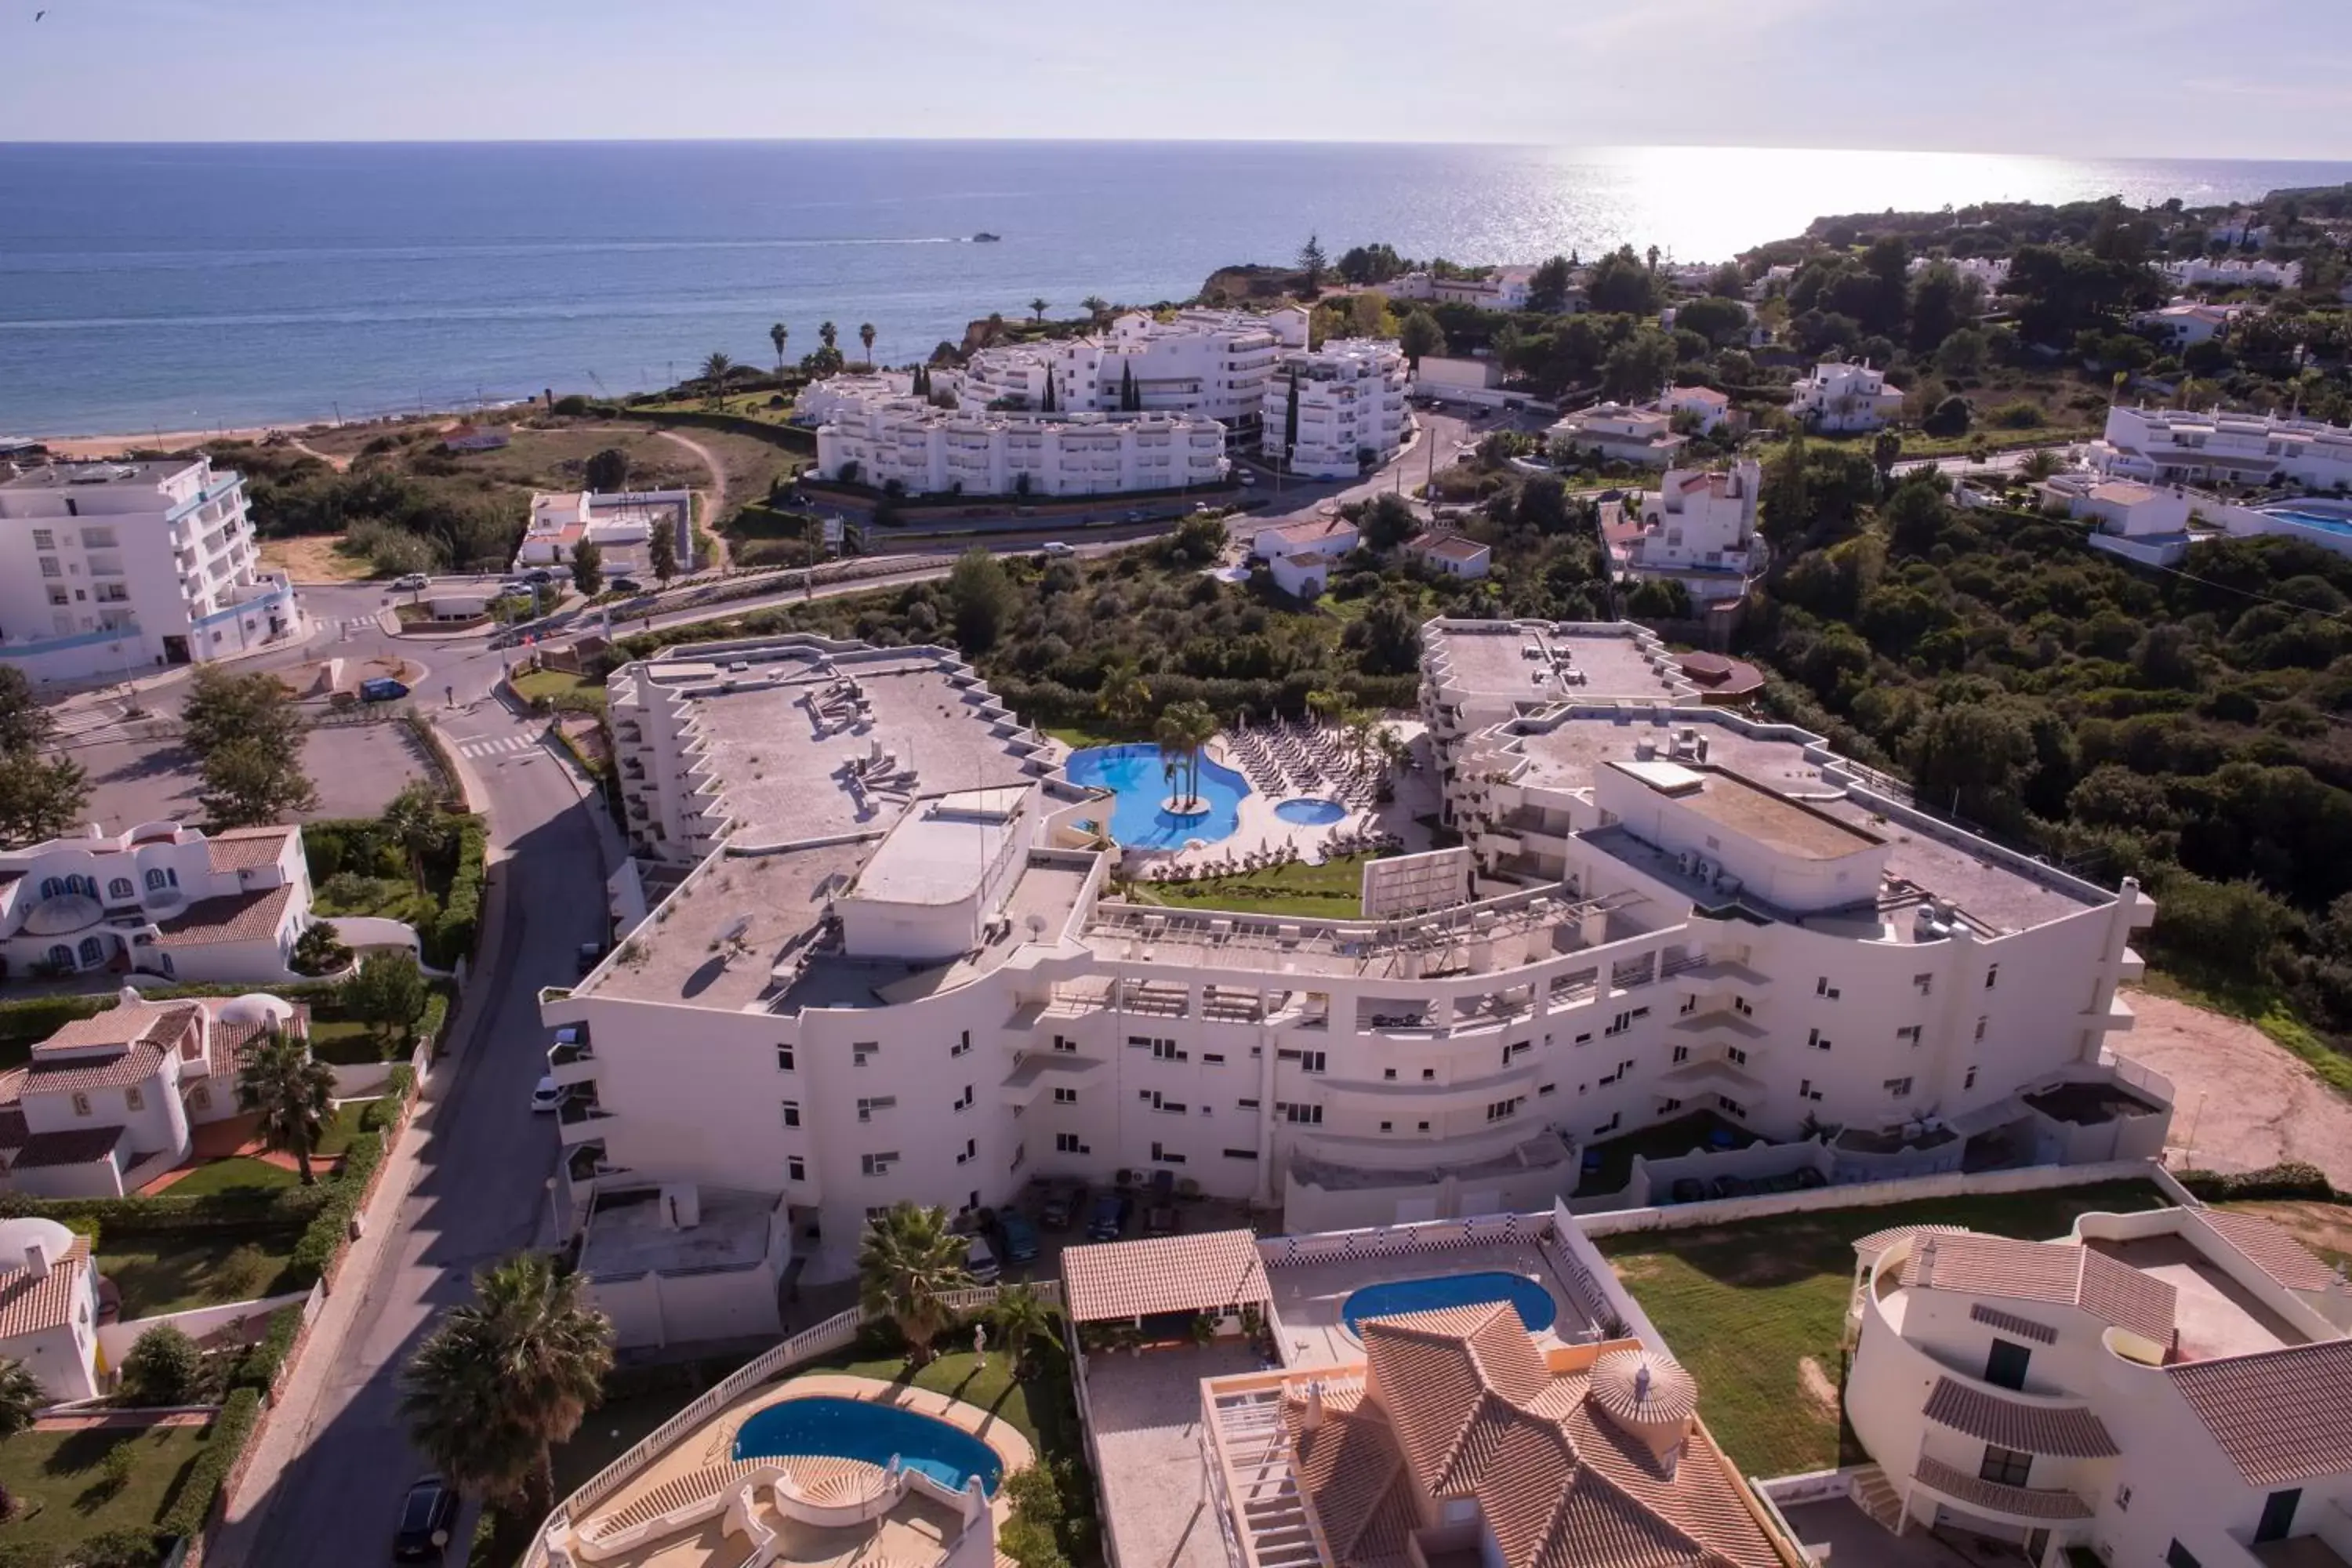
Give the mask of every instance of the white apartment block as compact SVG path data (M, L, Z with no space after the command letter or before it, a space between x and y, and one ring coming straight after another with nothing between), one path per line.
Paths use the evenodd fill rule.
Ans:
M810 382L793 397L793 423L814 426L827 422L851 402L874 402L907 397L913 393L913 375L908 372L846 373ZM943 369L940 373L943 388L950 384L951 374Z
M120 463L52 464L13 474L0 465L0 657L43 682L122 679L165 665L207 661L303 635L307 629L293 586L284 575L261 572L241 474L213 469L208 458L198 457Z
M2295 484L2316 490L2352 484L2352 428L2284 416L2116 406L2110 408L2102 439L2088 449L2091 461L2102 472L2126 479L2165 483Z
M847 400L817 432L817 470L822 478L886 488L895 481L910 494L1081 496L1217 485L1227 475L1224 427L1216 420L1179 414L1047 414L948 411L912 396L878 401Z
M2136 315L2133 323L2135 328L2159 340L2174 351L2224 336L2244 307L2214 306L2178 300L2165 307Z
M1492 268L1482 278L1434 278L1426 271L1408 272L1382 287L1391 299L1461 304L1491 310L1519 311L1529 308L1531 280L1537 268L1520 265Z
M612 713L629 827L672 890L593 975L542 1005L544 1022L573 1028L552 1070L578 1094L561 1117L574 1210L652 1192L737 1194L730 1250L751 1310L780 1244L808 1252L811 1279L845 1274L866 1215L901 1199L965 1210L1010 1202L1033 1176L1163 1169L1218 1195L1378 1220L1534 1208L1573 1185L1581 1144L1708 1104L1767 1134L1795 1136L1810 1113L1845 1125L1839 1168L1874 1174L1952 1163L1972 1132L2015 1129L2046 1157L2093 1158L2165 1122L2152 1090L2118 1089L2140 1113L2079 1129L2021 1099L2049 1085L2112 1082L2103 1040L2130 1023L2113 989L2138 967L2126 942L2153 906L2065 878L1874 795L1816 738L1667 706L1692 691L1664 651L1637 628L1432 625L1428 710L1440 721L1449 801L1475 851L1426 858L1424 895L1360 920L1318 920L1126 904L1109 893L1101 799L1064 781L1050 752L952 654L793 637L675 650L615 672ZM683 1226L672 1255L633 1245L629 1279L688 1268L703 1241ZM1533 639L1549 650L1533 685L1520 648ZM1697 726L1712 758L1674 738Z
M272 983L292 979L292 946L310 922L311 891L299 827L290 825L205 832L163 820L118 833L62 838L0 852L0 974L13 979L43 973L147 974L184 983Z
M1255 431L1268 382L1284 350L1305 348L1308 336L1308 312L1296 306L1265 313L1188 307L1165 322L1144 311L1129 311L1114 319L1104 332L1069 340L984 348L975 352L958 376L940 375L941 388L955 385L962 409L976 413L1002 402L1037 410L1051 382L1057 413L1118 413L1131 390L1142 411L1220 421L1237 440Z
M1972 279L1981 284L1988 294L1998 292L2005 284L2011 264L2009 258L1966 257L1948 258L1915 256L1908 260L1906 271L1914 278L1934 266L1950 266L1963 278Z
M2196 258L2162 264L2158 269L2175 285L2185 288L2200 286L2224 289L2242 287L2300 288L2302 279L2302 263L2294 261L2279 262L2257 258L2231 258L2220 259Z
M1762 469L1755 459L1740 459L1727 470L1668 469L1659 489L1640 496L1640 530L1618 549L1620 568L1633 575L1743 579L1761 563L1755 529Z
M1822 363L1811 375L1795 383L1788 410L1809 428L1830 433L1852 433L1875 431L1901 411L1903 390L1886 384L1885 373L1860 363Z
M1668 467L1687 443L1687 437L1673 430L1673 415L1664 408L1633 406L1609 400L1570 414L1549 428L1546 444L1563 442L1579 448L1597 449L1606 459L1658 467Z
M1393 340L1332 339L1318 350L1292 349L1283 353L1264 391L1261 448L1267 458L1280 459L1286 447L1291 472L1319 479L1352 478L1387 462L1400 451L1414 426L1406 405L1408 373L1405 358ZM1294 385L1297 399L1296 439L1290 439L1289 407Z
M1946 1524L2021 1546L2028 1562L2054 1568L2074 1548L2112 1564L2168 1564L2170 1568L2340 1568L2352 1558L2352 1299L2342 1278L2271 1221L2248 1214L2189 1207L2080 1217L2065 1237L2035 1243L1935 1226L1891 1229L1863 1238L1847 1328L1853 1352L1843 1405L1873 1464L1854 1478L1863 1507L1900 1533Z

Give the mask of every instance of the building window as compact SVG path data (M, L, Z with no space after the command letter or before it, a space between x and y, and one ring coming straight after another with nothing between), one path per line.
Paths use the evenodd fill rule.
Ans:
M54 531L47 529L32 530L32 541L34 548L43 551L55 549Z
M1743 1047L1727 1047L1727 1057L1735 1065L1745 1066L1748 1058L1747 1052Z
M41 574L45 577L55 578L62 576L62 569L57 557L45 555L39 558L39 567Z
M1985 1016L1979 1016L1976 1021L1974 1031L1974 1040L1980 1042L1986 1038L1989 1020Z
M100 938L93 936L83 939L79 945L80 961L84 966L93 965L103 962L105 955L104 944Z
M1922 1043L1923 1036L1923 1026L1915 1025L1900 1028L1895 1032L1898 1042L1916 1047Z
M1677 1046L1673 1047L1672 1061L1677 1064L1683 1063L1688 1060L1690 1048L1685 1046Z
M1436 1070L1433 1068L1423 1068L1421 1071L1421 1079L1425 1082L1434 1081L1436 1078Z
M1828 976L1817 977L1817 996L1833 1000L1839 999L1841 993L1840 988L1831 985Z
M1226 1059L1225 1056L1222 1053L1212 1053L1204 1052L1202 1058L1204 1064L1223 1065Z
M1524 1097L1514 1097L1496 1102L1490 1102L1486 1109L1486 1121L1491 1123L1509 1119L1516 1114L1524 1103Z
M963 1164L976 1158L976 1140L967 1139L964 1150L956 1156L957 1164ZM968 1207L978 1207L976 1196Z
M1248 1160L1255 1161L1258 1156L1255 1149L1241 1149L1226 1148L1222 1151L1223 1156L1229 1159Z
M1986 972L1984 982L1984 989L1991 989L1996 986L2000 966L1997 963L1989 966Z
M2127 1484L2122 1484L2117 1487L2115 1496L2116 1506L2118 1511L2127 1511L2132 1499L2132 1488Z
M1979 1068L1972 1064L1966 1070L1963 1086L1964 1090L1973 1089L1978 1079Z
M2165 1561L2168 1568L2201 1568L2199 1560L2176 1539L2171 1540L2166 1553Z
M134 898L136 889L133 883L128 878L113 878L108 884L109 900L121 900Z
M950 1048L951 1058L967 1053L972 1048L969 1030L961 1031L959 1039Z
M783 1127L790 1129L801 1127L801 1109L798 1100L786 1100L782 1102L782 1122Z
M71 1095L71 1102L73 1112L76 1116L86 1117L91 1114L91 1106L88 1094L84 1092L77 1091Z
M1318 1073L1326 1070L1327 1054L1319 1050L1277 1049L1277 1060L1297 1062L1304 1072Z
M143 1092L139 1086L134 1085L125 1088L125 1102L127 1110L132 1111L143 1110L144 1107Z
M1885 1080L1884 1087L1890 1096L1899 1099L1910 1096L1913 1091L1914 1080L1910 1076L1906 1076Z
M1696 1013L1700 998L1695 994L1685 998L1678 1010L1680 1016L1687 1016Z
M1719 1094L1715 1097L1717 1106L1727 1114L1743 1118L1748 1113L1744 1104Z
M805 1162L802 1156L787 1156L787 1171L788 1180L794 1182L803 1182L806 1178Z
M1184 1154L1169 1150L1161 1143L1155 1141L1151 1145L1150 1158L1154 1163L1172 1164L1187 1163Z
M866 1152L861 1156L863 1174L870 1177L887 1175L900 1157L898 1152Z
M1055 1134L1055 1151L1060 1153L1084 1153L1089 1151L1081 1143L1076 1134L1065 1132Z
M1912 983L1923 997L1931 994L1933 977L1932 973L1922 973L1913 975Z
M1076 1052L1078 1048L1076 1040L1058 1034L1052 1037L1051 1048L1056 1051L1066 1052Z
M878 1042L856 1042L852 1046L853 1066L863 1067L867 1065L870 1057L878 1051Z
M208 1086L201 1083L191 1088L189 1094L189 1103L192 1109L202 1111L208 1110L211 1105L211 1097Z
M1323 1119L1323 1108L1320 1104L1311 1105L1277 1102L1276 1110L1290 1124L1320 1125Z
M176 871L170 868L150 868L144 874L145 886L149 891L157 891L177 885Z
M1057 1087L1054 1090L1054 1102L1059 1104L1076 1104L1078 1099L1078 1091L1074 1089Z
M1979 1468L1979 1479L1998 1484L2022 1488L2028 1484L2032 1458L2031 1454L1988 1444Z
M1383 1068L1382 1077L1384 1081L1394 1081L1398 1076L1397 1068Z
M1818 1027L1809 1029L1808 1045L1812 1047L1823 1050L1832 1049L1832 1041L1822 1035Z
M779 1071L790 1072L795 1070L794 1047L788 1045L779 1045L776 1048L776 1065Z
M875 1111L895 1109L896 1102L895 1096L862 1097L857 1100L857 1120L862 1122L870 1121Z

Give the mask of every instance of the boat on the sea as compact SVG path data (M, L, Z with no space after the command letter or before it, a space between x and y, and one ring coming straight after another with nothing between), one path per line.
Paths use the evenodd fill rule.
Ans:
M1001 237L993 233L982 231L971 236L971 241L975 243L994 243L1001 241Z

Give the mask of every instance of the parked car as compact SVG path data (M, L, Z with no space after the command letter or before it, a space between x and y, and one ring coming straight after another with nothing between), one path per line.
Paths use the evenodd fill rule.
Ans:
M429 580L426 574L422 573L410 573L394 579L391 586L396 591L422 591L429 586Z
M1066 542L1048 542L1039 546L1039 553L1048 557L1067 557L1076 555L1075 548Z
M1083 1182L1068 1181L1048 1184L1040 1212L1041 1223L1053 1230L1064 1230L1077 1223L1086 1215L1087 1191Z
M585 976L593 971L604 957L608 945L601 941L580 943L576 952L576 967L579 975Z
M570 1097L569 1087L557 1085L551 1075L543 1075L537 1082L530 1098L530 1109L534 1113L557 1111Z
M625 576L612 578L605 584L608 589L614 592L632 595L643 592L642 584L635 579Z
M1009 1208L997 1212L998 1241L1004 1262L1019 1265L1034 1261L1039 1254L1039 1240L1036 1229L1023 1214Z
M523 580L530 584L545 585L553 584L556 580L556 574L547 567L534 567L522 574Z
M998 1259L984 1237L973 1237L971 1241L964 1268L973 1280L982 1285L995 1284L1001 1276L1001 1268Z
M359 700L364 703L371 703L397 700L410 695L410 688L401 681L389 678L374 678L362 681L358 689Z
M1244 486L1254 486L1256 482L1254 473L1245 469L1239 472L1236 476L1238 483Z
M429 1475L414 1481L404 1500L393 1546L393 1557L397 1561L440 1561L451 1539L459 1500L455 1489L437 1475Z
M1095 1201L1088 1216L1086 1233L1090 1241L1115 1241L1125 1232L1132 1214L1132 1200L1124 1194L1113 1192L1100 1194Z
M1147 521L1146 513L1139 510L1131 510L1123 514L1123 521L1129 523L1139 523Z
M1181 1221L1178 1209L1173 1203L1155 1200L1146 1208L1142 1232L1148 1237L1172 1235L1181 1230Z

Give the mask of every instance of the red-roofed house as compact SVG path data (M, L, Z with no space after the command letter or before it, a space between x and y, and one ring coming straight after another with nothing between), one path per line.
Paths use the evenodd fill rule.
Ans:
M207 833L170 821L140 825L123 833L60 838L0 854L0 975L86 972L153 974L182 982L275 984L293 978L289 962L295 942L310 921L311 892L299 826L291 824Z
M27 1216L0 1221L0 1356L24 1363L55 1402L91 1399L102 1392L97 1363L97 1271L90 1258L89 1241L52 1219Z
M1342 517L1317 518L1286 527L1263 530L1255 536L1252 554L1266 562L1277 586L1298 599L1313 598L1326 589L1331 569L1361 542L1357 525Z
M1431 571L1467 580L1475 580L1487 576L1492 563L1490 547L1461 534L1444 531L1431 531L1416 535L1402 547L1405 556Z

